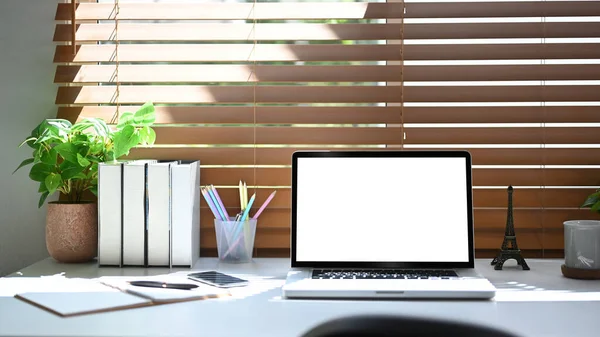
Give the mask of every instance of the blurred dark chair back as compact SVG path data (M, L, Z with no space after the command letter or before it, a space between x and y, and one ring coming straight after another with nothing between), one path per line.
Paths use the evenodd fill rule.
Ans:
M380 316L376 315L368 316L353 316L340 318L321 323L308 331L301 337L519 337L511 333L494 328L466 323L441 320L399 316Z

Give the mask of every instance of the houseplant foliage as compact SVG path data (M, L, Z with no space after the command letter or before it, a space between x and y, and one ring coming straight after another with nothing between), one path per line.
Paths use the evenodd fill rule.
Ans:
M581 206L583 208L591 208L591 210L600 213L600 189L597 189L594 193L590 194L585 201Z
M38 207L43 205L47 197L57 191L66 196L66 203L82 203L84 192L88 190L97 196L98 176L98 163L103 162L115 161L122 156L129 154L130 149L138 145L146 145L154 143L156 135L151 126L155 120L155 110L152 103L147 103L134 113L126 112L121 115L116 127L110 128L102 118L86 118L73 124L67 120L61 119L47 119L41 122L21 144L29 146L33 151L31 157L24 160L14 172L27 165L32 164L29 174L30 178L39 183L38 191L41 195L39 200Z
M97 204L90 200L83 200L86 190L97 195L98 181L98 164L102 162L112 162L129 153L130 149L139 144L153 144L156 138L155 133L151 126L155 119L154 105L147 103L134 113L123 113L120 117L117 125L109 126L101 118L87 118L73 124L65 119L46 119L33 129L30 135L19 146L27 145L32 151L32 155L21 163L16 170L31 164L29 177L40 184L38 190L41 194L38 207L43 205L47 197L58 191L64 196L59 201L48 203L46 218L46 244L49 254L59 262L72 263L89 261L97 256L98 220Z

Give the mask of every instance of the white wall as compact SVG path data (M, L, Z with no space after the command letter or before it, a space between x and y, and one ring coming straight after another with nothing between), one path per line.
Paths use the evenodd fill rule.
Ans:
M56 89L53 80L55 67L52 62L54 50L52 39L55 25L54 17L58 0L0 0L0 168L0 277L13 272L47 256L45 241L45 206L41 209L37 208L38 198L37 185L28 178L29 167L12 174L19 163L30 154L28 148L16 148L19 144L42 119L55 117L56 111L54 104Z

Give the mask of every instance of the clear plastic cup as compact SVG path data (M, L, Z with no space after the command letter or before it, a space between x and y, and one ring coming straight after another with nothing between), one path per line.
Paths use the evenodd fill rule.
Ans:
M258 220L252 219L244 221L235 221L233 217L230 221L225 221L218 219L214 220L218 254L219 260L224 262L233 263L243 263L250 262L252 258L257 221Z

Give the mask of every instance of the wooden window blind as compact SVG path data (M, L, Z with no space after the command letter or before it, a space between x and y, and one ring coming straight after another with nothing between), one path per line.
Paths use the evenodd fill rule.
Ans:
M289 256L290 239L290 158L296 149L467 149L473 156L475 243L478 256L486 256L500 247L506 221L507 185L514 185L514 217L519 246L530 256L557 256L563 248L563 220L599 218L588 210L578 207L600 183L600 1L462 1L316 2L262 1L246 2L98 0L77 2L74 26L71 3L59 3L56 15L55 52L58 117L73 120L94 115L111 121L117 111L126 111L152 100L157 107L157 145L133 150L131 158L200 159L202 164L201 184L215 184L229 209L239 204L236 186L240 179L246 181L260 206L274 188L278 194L259 220L255 247L257 256ZM201 241L204 256L217 254L212 215L202 200ZM442 219L444 215L435 213L435 203L444 203L444 190L431 198L431 216Z

